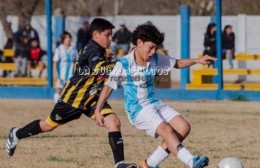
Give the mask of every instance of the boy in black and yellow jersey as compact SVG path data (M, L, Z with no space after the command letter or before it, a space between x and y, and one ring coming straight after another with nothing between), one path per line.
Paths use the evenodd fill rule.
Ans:
M101 73L102 71L112 69L115 63L113 62L106 62L105 53L105 49L109 47L112 40L112 30L114 27L109 21L99 18L95 18L90 25L90 32L92 40L80 51L78 60L75 66L75 73L67 83L61 95L61 99L56 104L49 117L45 120L36 120L21 128L13 128L10 130L6 145L6 150L9 155L12 156L20 139L36 135L39 133L48 132L53 130L59 126L78 118L83 114L95 120L94 112L99 96L100 92L103 87L104 82L106 78L106 73ZM108 103L106 103L101 113L104 115L104 120L106 124L104 126L108 131L109 142L112 149L116 168L135 168L137 164L128 163L124 161L124 155L123 142L120 130L120 122Z

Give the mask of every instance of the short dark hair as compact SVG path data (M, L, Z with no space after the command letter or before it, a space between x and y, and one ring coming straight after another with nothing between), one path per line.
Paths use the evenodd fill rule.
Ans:
M71 38L72 38L72 36L69 32L65 31L61 34L60 38L60 42L63 43L67 35L68 36Z
M95 18L91 23L89 28L89 32L92 38L92 36L94 31L103 32L105 30L109 29L113 29L115 28L113 24L110 22L104 19L100 18Z
M139 39L143 41L144 42L150 41L156 44L157 45L161 45L163 43L164 39L164 33L160 32L154 25L142 24L143 25L139 25L133 32L132 37L132 43L135 45L137 45L137 40Z

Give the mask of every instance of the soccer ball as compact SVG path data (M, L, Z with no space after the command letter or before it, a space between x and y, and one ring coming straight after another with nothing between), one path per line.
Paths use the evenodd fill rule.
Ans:
M244 167L240 160L234 157L228 157L223 159L218 163L217 168L244 168Z

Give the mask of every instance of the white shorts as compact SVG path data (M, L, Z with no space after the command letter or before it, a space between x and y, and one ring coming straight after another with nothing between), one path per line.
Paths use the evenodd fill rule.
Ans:
M55 88L59 89L63 89L65 87L66 81L62 79L58 79L55 85Z
M157 127L163 122L169 123L171 119L181 114L179 113L172 108L171 108L167 105L163 103L158 103L160 104L151 104L144 106L142 110L140 111L135 120L132 124L134 126L138 129L145 131L147 135L148 135L157 139L158 135L156 132Z

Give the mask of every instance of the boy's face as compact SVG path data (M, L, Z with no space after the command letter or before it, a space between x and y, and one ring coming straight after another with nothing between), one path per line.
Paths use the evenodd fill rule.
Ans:
M63 44L68 45L72 44L71 43L71 39L69 35L66 35L64 39Z
M143 40L138 39L137 42L137 48L139 53L141 57L144 61L147 61L152 58L152 57L156 50L157 46L156 44L150 41L146 42L141 41Z
M31 43L32 47L37 47L38 46L38 42L35 40L34 39Z
M22 40L24 44L28 44L29 43L29 39L25 37L26 38L22 38Z
M92 39L98 43L102 48L108 48L110 45L112 41L112 29L107 29L101 32L95 31L93 33L93 37Z

